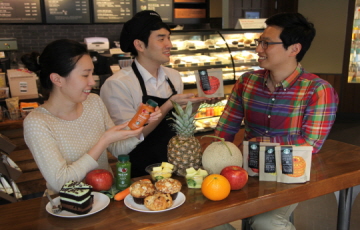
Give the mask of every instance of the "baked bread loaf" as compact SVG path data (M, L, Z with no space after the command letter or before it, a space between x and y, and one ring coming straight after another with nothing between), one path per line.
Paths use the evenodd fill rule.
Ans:
M133 183L130 187L130 193L133 198L135 203L140 204L144 204L144 199L145 197L153 195L155 192L155 188L151 181L144 181L140 180Z
M178 193L181 189L182 185L180 181L172 178L165 178L156 182L155 185L156 190L162 193L166 194L170 194L173 200L175 200L178 194Z
M173 201L170 195L157 192L154 195L148 196L144 199L144 204L149 210L156 211L163 210L168 208L172 206L173 202Z

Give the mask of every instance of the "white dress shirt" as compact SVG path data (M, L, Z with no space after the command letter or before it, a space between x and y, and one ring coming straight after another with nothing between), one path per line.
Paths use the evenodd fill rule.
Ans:
M101 88L100 96L105 104L112 119L116 125L129 121L136 113L142 101L142 97L143 95L139 81L135 75L131 66L129 66L122 69L107 79ZM141 66L139 62L135 58L135 63L144 81L146 90L148 95L163 98L167 98L172 95L172 91L166 79L169 78L178 94L183 94L183 83L180 75L178 71L161 65L158 71L158 79L154 78L145 68Z

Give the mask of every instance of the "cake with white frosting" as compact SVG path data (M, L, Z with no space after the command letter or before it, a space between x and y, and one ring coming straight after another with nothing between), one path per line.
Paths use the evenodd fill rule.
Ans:
M62 188L59 193L60 195L60 202L63 210L64 210L77 214L85 214L91 211L93 203L93 195L91 195L92 190L92 186L86 184L82 182L70 181L69 180Z

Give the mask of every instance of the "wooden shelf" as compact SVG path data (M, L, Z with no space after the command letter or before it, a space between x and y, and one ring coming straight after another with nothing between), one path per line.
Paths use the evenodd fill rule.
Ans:
M6 119L4 121L0 122L0 130L1 130L18 129L23 127L23 119L18 120L14 120Z

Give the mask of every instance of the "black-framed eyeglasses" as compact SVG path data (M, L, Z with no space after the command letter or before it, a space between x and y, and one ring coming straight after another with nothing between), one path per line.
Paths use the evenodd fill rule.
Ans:
M261 46L264 50L268 48L268 45L281 44L283 44L283 42L268 42L264 40L254 39L256 46L256 47L260 45L258 44L261 44Z

